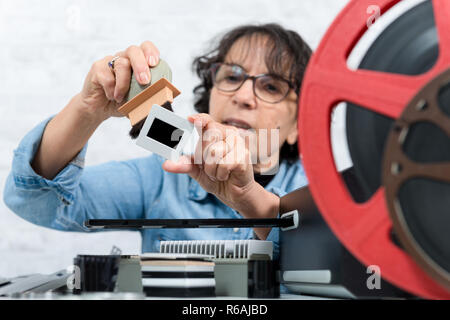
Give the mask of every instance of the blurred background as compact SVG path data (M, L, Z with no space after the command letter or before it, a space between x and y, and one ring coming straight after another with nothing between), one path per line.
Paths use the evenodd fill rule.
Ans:
M192 90L198 81L190 69L194 57L203 53L211 47L211 40L240 24L276 22L301 34L314 50L326 30L340 10L347 4L348 0L318 0L310 1L288 0L277 1L269 0L188 0L131 0L127 1L111 0L0 0L0 194L3 194L4 183L10 170L13 152L24 135L41 121L57 113L67 104L71 97L80 91L85 77L94 61L147 40L154 42L161 52L161 57L170 63L173 73L173 83L183 92L174 102L174 110L183 116L194 112ZM141 238L137 232L106 232L87 234L55 231L36 226L18 217L0 201L0 278L33 273L50 273L68 267L77 254L108 254L113 246L120 248L124 254L141 253ZM124 160L148 155L147 151L139 147L128 137L129 121L125 118L114 118L103 123L90 140L86 161L86 165L98 164L112 160Z

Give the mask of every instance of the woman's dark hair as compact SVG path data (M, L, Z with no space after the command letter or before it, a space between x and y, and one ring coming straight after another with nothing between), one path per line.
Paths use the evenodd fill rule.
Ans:
M288 71L287 77L293 86L295 91L299 94L306 67L312 52L307 43L302 39L300 35L293 31L285 29L277 24L266 24L262 25L246 25L235 28L225 34L214 48L204 55L194 58L193 65L194 72L198 75L201 80L200 84L194 88L194 104L195 110L201 113L209 113L209 108L210 92L213 86L211 75L209 71L213 63L223 62L231 47L240 39L245 39L250 40L255 37L262 36L268 40L267 45L269 46L266 55L265 60L269 73L277 74L286 76L286 71ZM298 145L289 145L285 142L280 151L280 160L287 160L291 162L298 160Z

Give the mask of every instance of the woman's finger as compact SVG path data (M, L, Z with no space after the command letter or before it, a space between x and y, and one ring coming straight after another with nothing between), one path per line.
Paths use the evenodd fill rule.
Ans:
M215 121L209 114L203 113L199 113L201 114L195 114L188 117L188 121L189 121L194 124L197 129L202 129L207 127L207 126Z
M228 127L221 124L212 119L210 115L206 114L195 114L187 118L190 122L194 123L195 127L198 131L201 138L201 143L200 145L203 151L203 159L205 159L207 155L206 150L213 144L220 141L228 141L227 136L234 136L238 134L237 129L233 130L233 128Z
M129 60L131 64L133 71L137 81L142 85L146 85L146 84L150 83L151 77L149 66L146 60L144 53L140 47L136 46L131 46L126 50L125 55Z
M219 165L212 160L211 161L207 158L204 164L203 165L203 172L213 181L217 181L216 177L217 167Z
M114 100L115 78L114 74L111 71L107 63L112 59L111 55L101 60L95 62L93 66L94 82L96 82L102 87L106 97L108 100L112 101Z
M218 181L227 181L229 178L232 170L230 167L230 165L219 165L217 170L216 177Z
M195 176L199 169L197 165L195 165L190 157L186 156L182 156L177 160L179 161L175 162L171 160L167 160L163 163L162 167L165 171L173 173L183 173Z
M224 156L220 161L217 168L216 176L219 181L227 181L229 178L231 173L237 165L239 165L237 162L235 150L229 150L231 151Z
M160 57L160 53L156 46L151 42L150 41L146 41L141 44L141 48L144 54L146 60L149 66L152 67L156 66L159 62Z
M221 181L225 181L229 179L230 175L234 172L238 173L239 175L244 173L250 168L248 158L250 152L246 149L240 149L235 146L239 145L237 144L232 148L229 151L219 162L216 174L217 178Z
M206 155L204 163L204 167L203 169L208 176L214 181L217 180L217 172L218 166L221 161L229 151L228 145L223 141L218 141L208 147L206 151Z
M124 57L120 57L115 61L114 66L114 71L116 80L115 83L114 98L117 103L121 103L123 99L127 93L129 89L131 77L131 64L128 58Z

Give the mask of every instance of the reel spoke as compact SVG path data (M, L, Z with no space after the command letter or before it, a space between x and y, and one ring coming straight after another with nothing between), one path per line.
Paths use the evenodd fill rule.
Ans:
M413 165L415 170L414 175L411 175L407 178L418 177L422 177L432 179L438 181L450 183L450 163L435 163L433 164L423 164L419 165L417 164Z
M424 85L426 81L425 77L415 77L364 70L360 70L354 71L347 69L341 72L325 70L317 67L314 73L316 76L314 80L324 87L328 89L328 93L334 96L336 102L350 102L372 111L389 117L396 120L400 115L407 104L413 97L418 90Z

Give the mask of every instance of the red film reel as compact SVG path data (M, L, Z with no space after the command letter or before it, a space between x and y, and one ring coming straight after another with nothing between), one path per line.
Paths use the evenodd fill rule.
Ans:
M382 187L364 204L354 202L336 168L333 156L330 133L331 112L339 102L349 102L394 119L398 119L406 107L420 89L450 66L450 0L432 0L439 39L439 59L431 70L418 76L408 76L365 70L350 70L347 66L347 57L366 30L367 8L374 4L379 6L383 14L401 0L356 0L350 2L330 27L310 62L303 82L299 116L298 120L301 151L312 194L326 221L338 238L354 256L366 265L376 265L380 267L382 277L399 287L421 297L435 299L450 299L450 292L439 285L416 264L409 255L392 243L390 236L392 226L385 198L385 191Z

